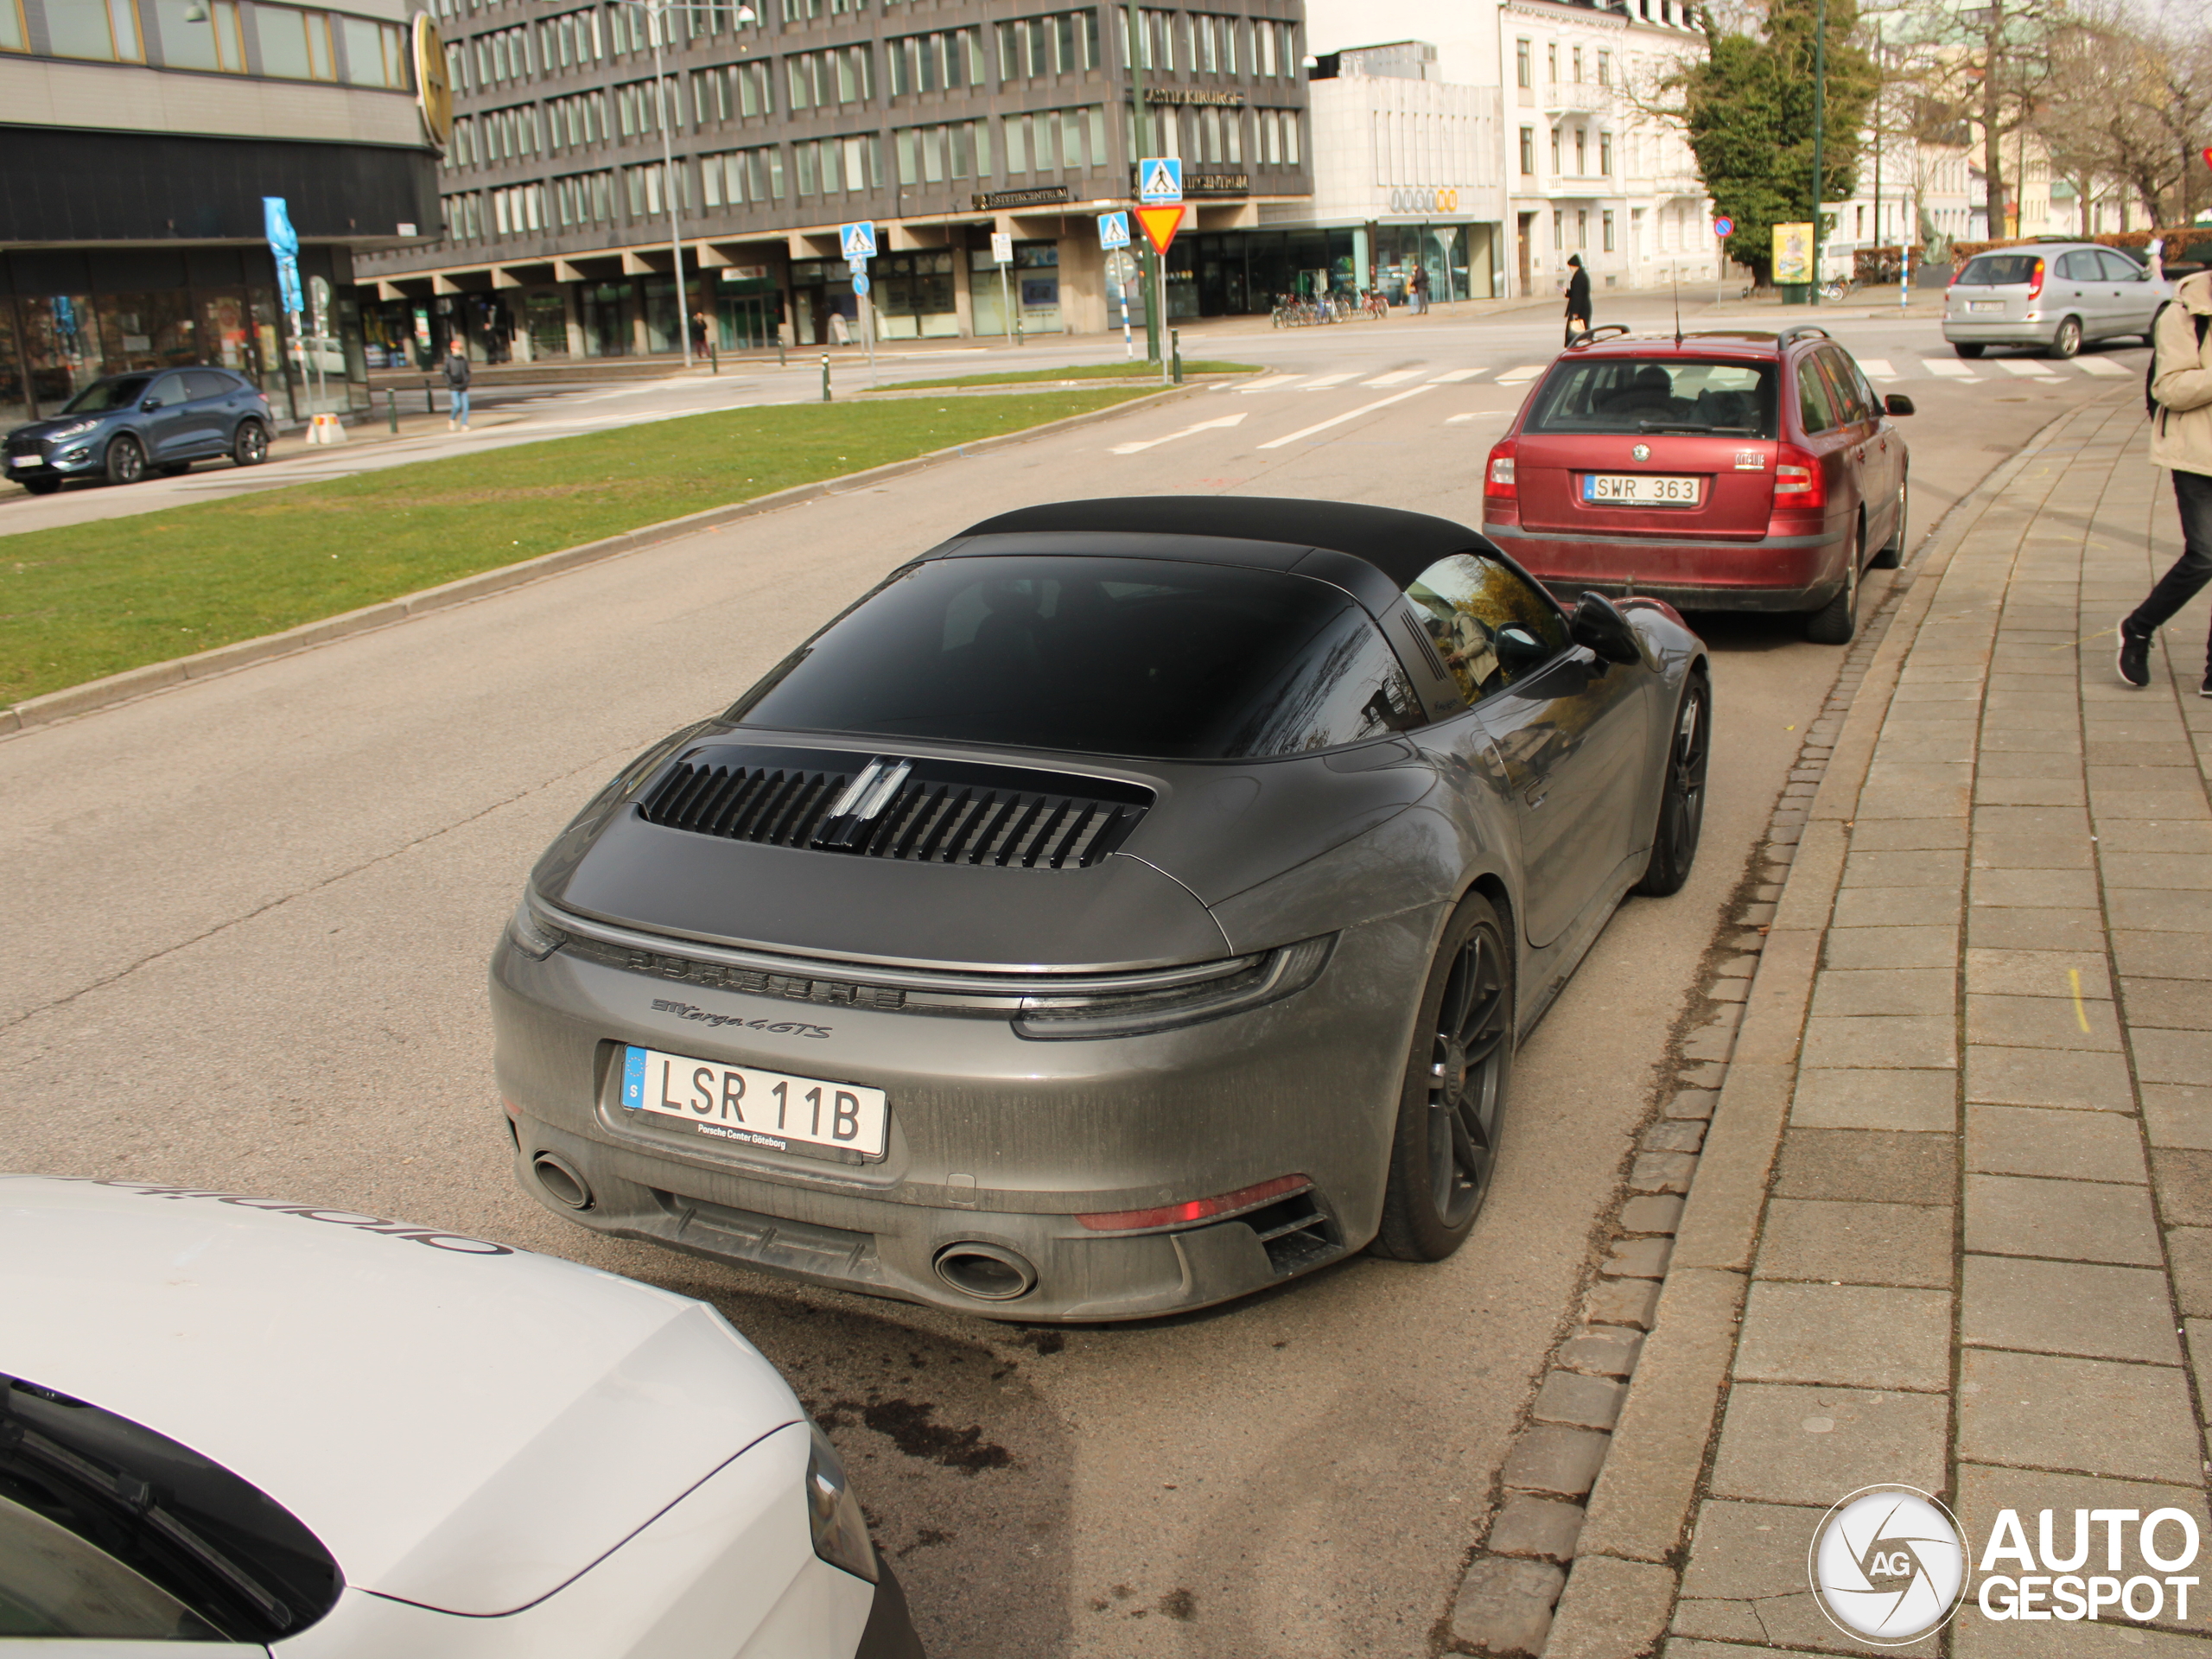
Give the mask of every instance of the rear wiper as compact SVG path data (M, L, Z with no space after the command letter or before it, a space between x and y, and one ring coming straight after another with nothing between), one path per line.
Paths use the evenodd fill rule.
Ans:
M1722 426L1688 421L1661 421L1645 420L1639 422L1639 430L1647 433L1668 432L1752 436L1758 435L1755 429L1741 426Z

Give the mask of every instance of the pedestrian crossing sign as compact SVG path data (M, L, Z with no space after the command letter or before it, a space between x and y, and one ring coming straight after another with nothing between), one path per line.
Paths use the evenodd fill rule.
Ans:
M843 225L839 228L843 257L849 261L873 258L877 255L875 227L872 221Z
M1154 157L1141 159L1139 164L1140 202L1147 206L1180 203L1183 198L1181 159L1177 157Z
M1109 251L1127 248L1130 242L1128 220L1127 213L1117 211L1099 214L1097 222L1101 250Z

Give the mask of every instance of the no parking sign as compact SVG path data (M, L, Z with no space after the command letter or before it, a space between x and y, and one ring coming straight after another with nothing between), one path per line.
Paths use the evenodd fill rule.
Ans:
M1717 238L1724 239L1732 235L1735 227L1733 220L1727 217L1722 216L1715 219L1713 222L1713 232Z

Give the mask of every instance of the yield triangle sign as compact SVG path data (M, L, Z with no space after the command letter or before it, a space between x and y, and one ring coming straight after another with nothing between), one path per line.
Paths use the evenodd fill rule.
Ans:
M1147 237L1157 253L1165 256L1179 227L1185 211L1181 205L1160 207L1139 207L1135 211Z

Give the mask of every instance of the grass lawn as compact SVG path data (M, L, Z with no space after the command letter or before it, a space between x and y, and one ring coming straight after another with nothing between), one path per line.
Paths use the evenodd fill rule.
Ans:
M73 526L0 536L0 707L112 673L287 628L621 531L1130 400L1151 388L1114 386L988 399L770 406L717 412L389 468L357 476Z
M1159 382L1160 369L1159 364L1140 359L1129 362L1012 372L988 372L962 377L900 383L875 389L887 392L1016 385L1028 382L1088 379L1119 380L1124 378ZM1211 374L1259 372L1259 365L1229 362L1185 360L1185 376Z

